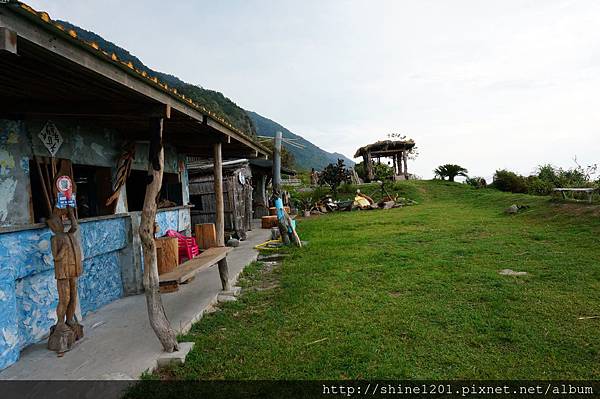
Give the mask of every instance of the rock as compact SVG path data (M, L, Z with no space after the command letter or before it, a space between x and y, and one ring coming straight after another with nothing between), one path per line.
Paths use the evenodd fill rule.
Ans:
M233 238L227 241L227 246L230 247L239 247L240 243L241 242L237 239Z
M180 342L178 344L179 350L170 353L164 352L157 358L157 364L158 368L169 367L169 366L180 365L184 364L187 354L192 350L194 346L194 342Z
M387 201L383 203L383 209L390 209L394 207L395 205L395 201Z
M519 208L515 203L508 208L504 211L508 214L514 214L518 213L519 209Z
M521 271L518 272L511 269L504 269L497 272L501 275L514 276L523 276L528 274L527 272Z
M238 301L237 300L237 298L235 296L231 295L226 295L221 293L219 294L217 299L219 303L232 302Z
M271 229L271 238L272 240L276 240L280 238L281 236L280 232L278 227L274 227L272 228Z
M229 296L238 296L241 292L241 287L237 286L233 286L230 290L224 291L223 291L218 295Z

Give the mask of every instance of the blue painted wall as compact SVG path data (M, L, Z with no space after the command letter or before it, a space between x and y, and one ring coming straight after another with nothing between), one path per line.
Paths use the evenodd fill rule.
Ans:
M48 333L49 329L56 321L55 311L58 300L50 243L51 233L47 228L34 229L0 234L0 370L17 361L20 353L23 348L44 338ZM129 221L127 217L81 222L82 245L84 254L84 273L79 279L79 294L81 311L84 315L109 303L123 295L121 276L120 251L127 247L129 230L127 225Z

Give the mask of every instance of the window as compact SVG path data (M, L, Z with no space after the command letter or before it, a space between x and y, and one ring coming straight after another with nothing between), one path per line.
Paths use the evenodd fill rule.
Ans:
M163 173L163 181L160 194L159 204L159 208L163 208L173 206L178 206L183 205L183 200L182 185L180 181L179 175L174 173Z
M127 202L129 211L141 211L143 208L143 204L146 190L148 171L132 170L129 177L126 182ZM178 174L174 173L163 173L163 180L159 198L159 208L164 208L183 205L183 199L182 186Z
M77 217L82 218L109 215L114 213L114 205L106 206L106 201L112 192L112 181L111 168L81 165L72 165L70 160L62 159L55 159L53 168L51 159L39 157L37 166L35 160L30 160L30 178L32 198L33 222L41 222L49 216L44 186L53 207L55 202L54 175L53 169L56 174L61 173L71 176L75 184L75 188L77 204Z
M106 202L112 193L112 179L111 168L79 165L73 165L74 180L77 190L77 203L78 217L83 218L108 215L114 214L115 205L106 206Z

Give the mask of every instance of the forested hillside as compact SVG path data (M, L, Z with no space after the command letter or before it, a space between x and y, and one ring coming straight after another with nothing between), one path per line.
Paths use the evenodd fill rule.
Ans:
M297 139L297 142L306 148L301 149L291 146L286 147L289 152L293 155L296 168L303 170L310 170L312 167L318 170L322 169L330 163L335 163L339 157L344 160L346 165L350 166L354 165L354 162L342 154L336 153L330 153L318 147L309 141L300 136L293 133L286 128L276 122L271 120L251 111L247 111L251 118L256 128L257 135L262 136L274 137L276 131L282 131L284 138L290 138Z
M136 68L158 78L159 80L176 89L198 103L203 105L208 109L218 114L227 120L234 126L251 136L255 136L255 130L252 122L244 110L220 92L203 88L199 86L187 83L172 75L152 70L148 67L138 58L125 49L111 42L106 40L94 32L88 31L66 21L57 21L69 29L77 31L78 37L86 41L91 41L95 42L104 50L109 53L114 53L122 60L132 62Z
M148 67L137 57L125 49L105 39L93 32L84 29L65 21L57 21L69 29L74 29L82 40L96 42L105 52L114 53L123 61L131 61L136 68L158 78L161 81L174 88L208 109L220 115L240 130L251 136L261 135L273 137L276 131L281 130L285 138L298 138L298 143L304 145L304 150L289 146L287 148L294 158L294 167L301 170L320 169L324 168L327 164L336 162L338 158L344 159L347 165L353 165L353 162L341 154L327 152L275 122L254 112L244 110L220 92L203 88L199 86L187 83L175 76L154 70Z

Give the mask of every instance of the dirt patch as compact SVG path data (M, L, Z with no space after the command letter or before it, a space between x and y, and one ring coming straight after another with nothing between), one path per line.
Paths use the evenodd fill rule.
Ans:
M552 205L552 209L558 212L565 213L578 216L591 216L596 217L600 216L600 205L589 204L581 203L555 203Z
M276 261L262 261L262 266L259 271L259 276L251 287L246 288L246 290L251 291L264 291L274 289L280 287L279 280L279 273L272 273L281 266L281 263Z

